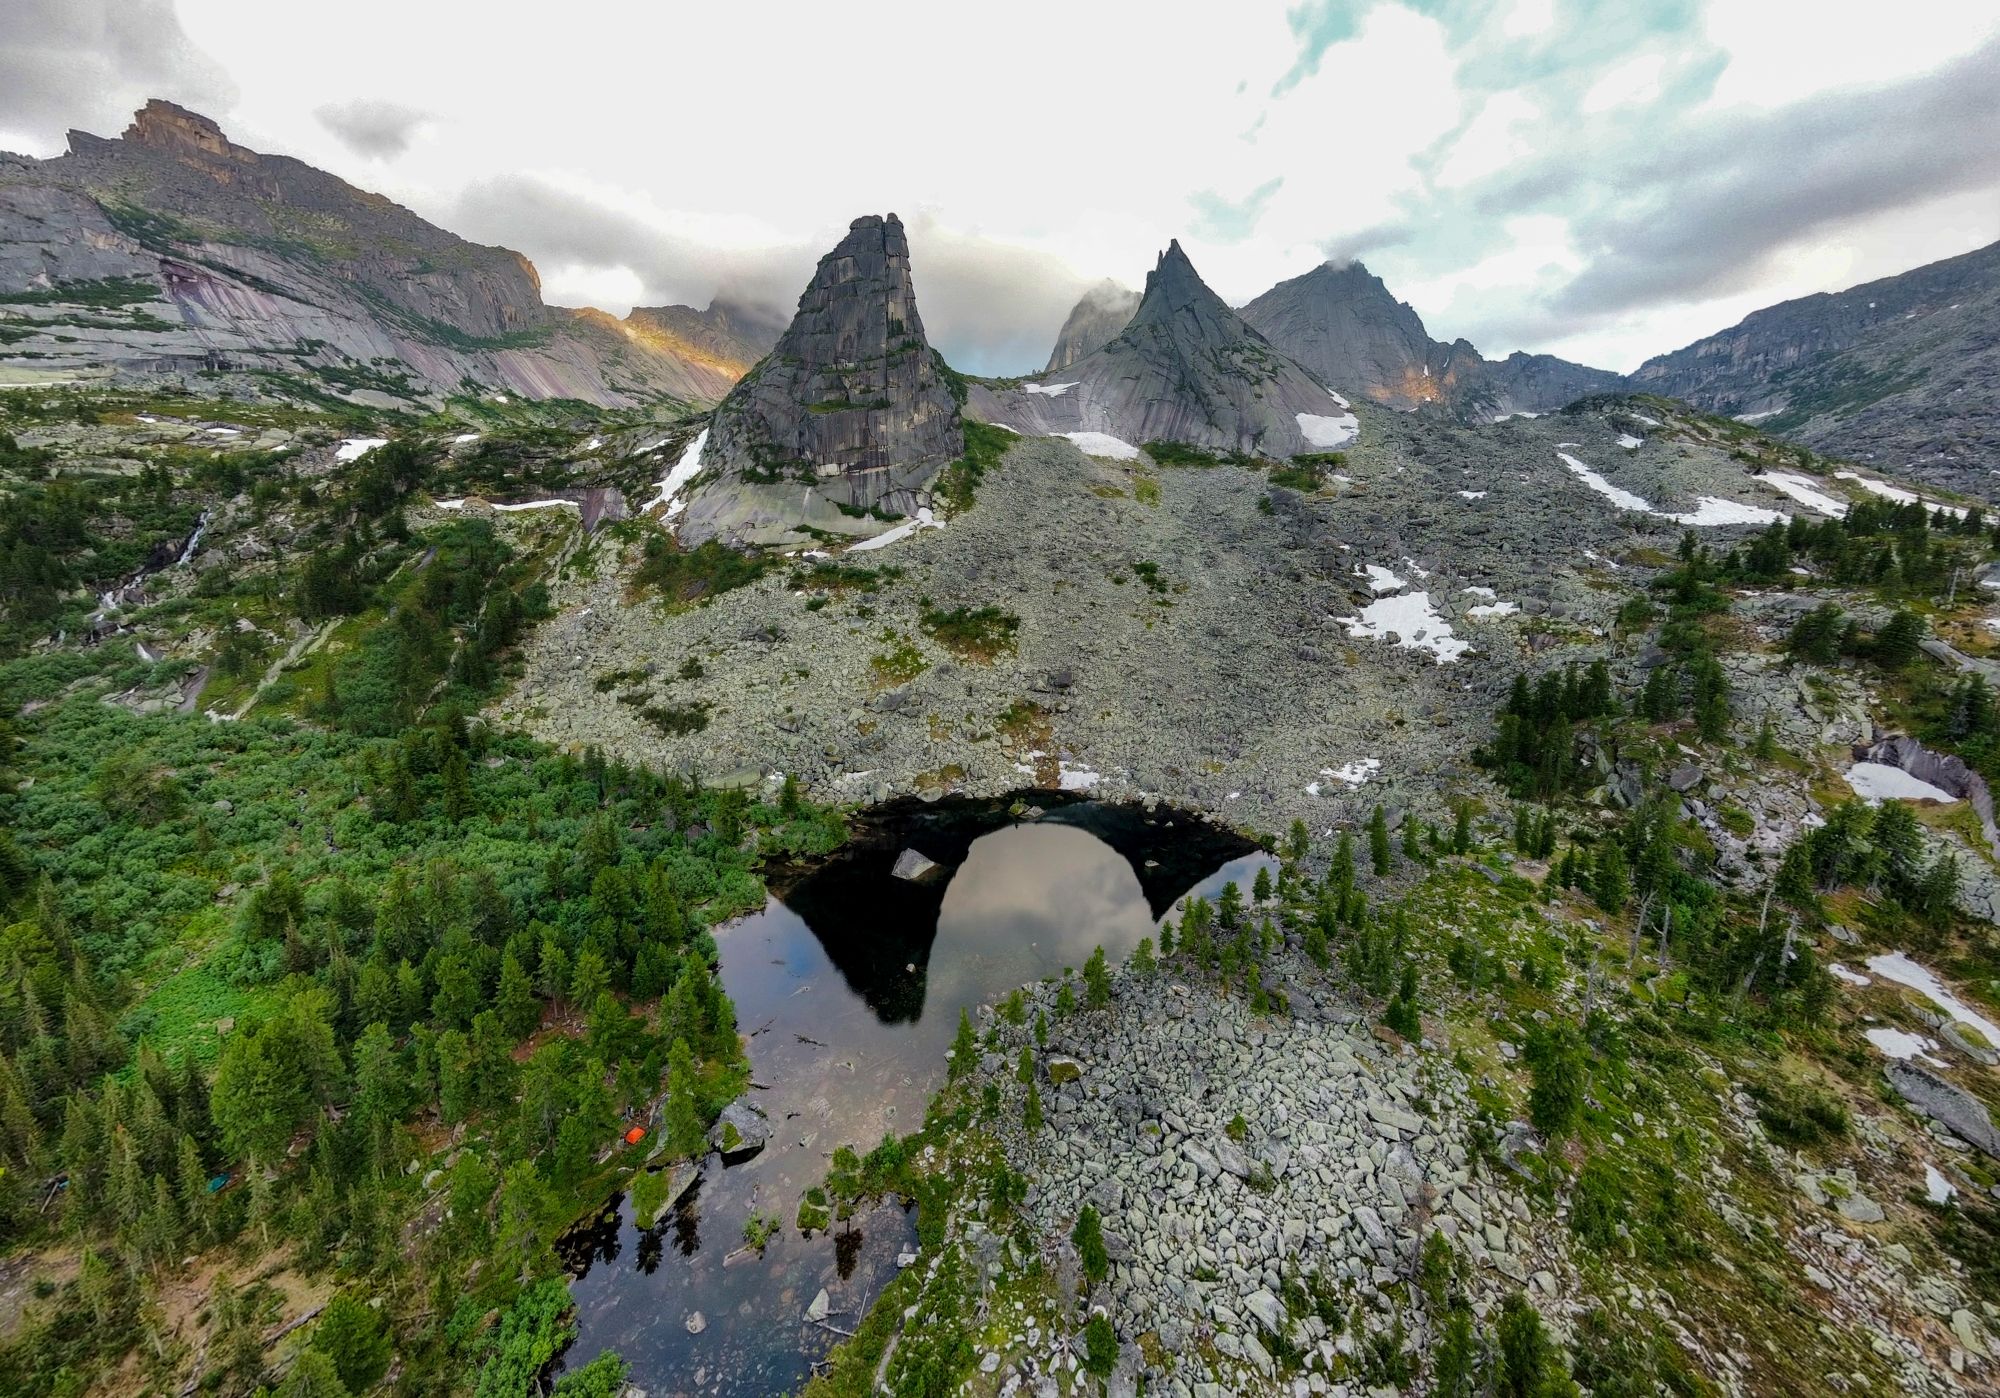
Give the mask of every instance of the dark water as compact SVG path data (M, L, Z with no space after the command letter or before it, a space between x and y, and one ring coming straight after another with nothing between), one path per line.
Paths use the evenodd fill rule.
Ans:
M914 1243L915 1219L893 1204L806 1240L792 1224L801 1193L822 1180L832 1150L915 1130L938 1083L960 1011L1084 962L1097 945L1121 961L1184 894L1216 895L1233 878L1246 888L1270 859L1233 834L1170 811L1074 802L1037 792L1040 820L1017 821L1004 802L901 803L878 811L837 861L791 879L779 878L765 910L716 931L724 982L749 1041L755 1101L770 1115L775 1137L759 1156L727 1168L711 1156L694 1196L650 1231L637 1230L621 1198L569 1247L581 1330L566 1362L579 1365L606 1348L619 1350L648 1394L768 1395L797 1390L839 1335L804 1318L819 1288L830 1293L829 1325L850 1332ZM785 1220L762 1257L742 1252L743 1222L754 1213ZM889 868L907 846L943 866L921 884L892 878ZM685 1320L699 1309L707 1327L691 1335Z

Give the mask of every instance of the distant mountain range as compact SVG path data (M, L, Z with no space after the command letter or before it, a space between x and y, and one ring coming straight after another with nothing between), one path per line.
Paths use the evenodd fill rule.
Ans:
M714 403L762 352L776 331L726 308L649 310L622 321L601 312L546 306L532 265L516 251L468 243L394 203L289 157L265 155L234 144L206 117L156 99L116 141L72 131L67 155L48 161L0 155L0 365L16 380L203 372L390 407L471 391L619 405L668 397L695 404Z
M1324 264L1274 287L1240 309L1241 320L1328 387L1402 410L1432 408L1463 420L1490 421L1515 414L1551 412L1578 398L1623 388L1622 376L1545 355L1514 354L1502 361L1487 361L1463 338L1448 344L1432 339L1414 308L1395 299L1381 280L1357 262L1342 266ZM1117 336L1137 305L1137 296L1107 281L1086 293L1066 321L1045 372L1054 374Z
M1646 362L1629 378L1631 386L1742 419L1829 452L1897 470L1938 484L1990 494L2000 461L2000 242L1976 251L1836 293L1809 296L1757 311L1727 330Z
M775 345L785 325L746 304L636 308L626 317L544 304L534 267L516 251L470 243L386 199L301 162L236 146L207 118L155 99L117 140L72 131L67 155L45 161L0 153L0 383L208 375L241 392L289 392L388 407L436 404L454 394L578 400L611 406L670 400L692 409L718 403ZM1286 424L1308 410L1290 378L1394 407L1478 422L1554 410L1592 394L1634 389L1682 399L1829 451L1961 489L1987 489L2000 435L2000 244L1845 291L1783 303L1622 376L1542 354L1487 360L1467 340L1433 340L1416 311L1359 263L1313 268L1231 312L1173 249L1153 275L1189 319L1171 338L1144 324L1141 294L1107 281L1087 290L1060 330L1044 372L1086 384L1074 398L1015 394L1000 417L1030 430L1079 430L1083 407L1129 431L1283 453L1312 445ZM1255 395L1222 412L1225 362L1261 383L1285 381L1283 413ZM1183 361L1185 334L1211 342Z
M1132 319L1109 341L1038 384L976 385L967 407L981 418L1025 433L1070 435L1087 449L1113 455L1155 441L1179 443L1220 454L1239 452L1277 459L1339 446L1351 436L1353 418L1314 374L1280 350L1224 303L1201 279L1177 241L1161 254Z

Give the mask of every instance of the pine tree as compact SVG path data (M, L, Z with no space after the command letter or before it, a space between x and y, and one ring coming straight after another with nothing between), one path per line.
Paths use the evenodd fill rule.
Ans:
M1111 987L1104 950L1101 945L1095 949L1083 968L1087 1003L1091 1009L1102 1009L1110 1003ZM1236 887L1232 882L1229 889Z
M1906 610L1898 610L1875 638L1874 653L1877 662L1887 669L1901 669L1907 667L1915 658L1925 634L1925 626L1921 618Z
M350 1292L339 1292L328 1302L312 1332L311 1347L327 1356L345 1389L354 1394L366 1393L384 1376L390 1364L392 1345L381 1315Z
M1017 1081L1025 1085L1033 1082L1035 1077L1035 1063L1033 1051L1029 1046L1023 1045L1017 1062L1016 1077Z
M704 1131L696 1095L696 1079L692 1053L686 1040L677 1037L669 1050L666 1097L663 1109L662 1129L668 1153L677 1158L692 1158L702 1150Z
M1272 883L1268 866L1260 865L1253 883L1252 894L1253 901L1260 905L1269 901L1272 896Z
M948 1076L952 1081L962 1078L976 1066L978 1058L978 1049L976 1036L968 1011L961 1007L957 1030L949 1054Z
M1452 850L1454 854L1463 855L1470 853L1472 848L1472 813L1470 803L1460 802L1456 805L1454 830L1452 840Z
M1368 828L1371 860L1374 873L1379 877L1387 874L1391 867L1391 847L1385 809L1378 803L1373 809Z
M1039 1133L1044 1123L1043 1111L1037 1082L1032 1077L1028 1083L1024 1106L1023 1126L1029 1134Z
M1079 1214L1070 1237L1077 1250L1083 1274L1087 1284L1093 1288L1106 1279L1109 1272L1110 1261L1103 1237L1100 1217L1093 1205L1085 1204Z
M1599 907L1607 912L1616 912L1623 907L1629 896L1629 881L1625 857L1616 841L1608 840L1600 847L1592 882L1592 895Z

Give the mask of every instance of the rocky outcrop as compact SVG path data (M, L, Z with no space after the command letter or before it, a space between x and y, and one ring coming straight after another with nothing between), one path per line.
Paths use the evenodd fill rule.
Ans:
M1996 827L1992 793L1986 781L1957 755L1932 751L1916 738L1906 735L1896 735L1880 739L1871 745L1854 749L1857 760L1888 764L1966 801L1972 806L1995 858L2000 858L2000 828Z
M1987 466L2000 444L2000 242L1981 249L1836 293L1804 297L1759 310L1727 329L1644 363L1629 379L1634 388L1683 399L1709 411L1736 416L1826 451L1874 463L1943 485L1990 492Z
M893 215L856 218L842 242L820 261L791 324L756 370L743 379L718 408L680 535L688 543L719 536L746 542L772 542L795 536L799 524L867 533L846 511L912 514L929 504L929 481L965 449L957 404L938 356L930 348L917 310L904 227Z
M1242 308L1243 319L1332 388L1403 410L1430 407L1464 420L1488 421L1515 414L1550 412L1588 394L1612 391L1621 385L1620 376L1544 355L1514 354L1499 362L1487 361L1463 338L1447 344L1432 339L1414 308L1394 298L1380 278L1357 261L1338 268L1330 263L1277 285Z
M1141 294L1108 278L1087 290L1070 313L1059 332L1044 373L1054 374L1101 348L1121 333L1130 322L1141 300Z
M213 120L155 100L116 141L72 131L67 155L46 161L0 156L0 318L0 381L222 373L233 392L258 393L290 385L385 407L434 402L471 384L523 397L572 397L611 406L671 396L693 402L719 399L741 370L649 339L607 315L544 305L534 267L516 251L468 243L394 203L292 158L260 153L230 142Z
M1063 370L1060 383L1028 384L1010 390L976 386L967 406L977 416L1029 435L1096 434L1133 446L1156 440L1187 444L1207 450L1280 458L1340 445L1351 435L1345 408L1308 371L1277 350L1205 285L1176 241L1160 257L1132 320L1111 342Z

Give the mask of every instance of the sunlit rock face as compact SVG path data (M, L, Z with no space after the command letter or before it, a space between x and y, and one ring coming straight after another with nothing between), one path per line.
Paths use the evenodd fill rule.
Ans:
M1464 338L1448 343L1433 340L1413 306L1395 299L1382 280L1357 261L1338 267L1328 263L1281 283L1241 308L1243 318L1280 349L1334 389L1405 411L1427 407L1466 420L1485 420L1514 414L1550 412L1588 394L1614 392L1622 382L1618 375L1547 356L1516 353L1500 361L1488 361Z
M704 474L681 529L684 542L717 537L768 542L798 525L839 518L838 506L910 515L928 503L928 482L965 449L957 402L924 333L913 287L907 238L900 220L894 214L857 218L842 242L819 263L791 324L768 355L729 395L717 412L703 460Z

